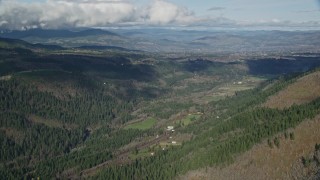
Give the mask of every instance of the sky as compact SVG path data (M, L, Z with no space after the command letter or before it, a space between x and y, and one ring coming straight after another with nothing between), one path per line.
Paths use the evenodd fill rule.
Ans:
M0 29L18 29L43 28L50 29L65 28L88 27L132 27L130 26L153 27L195 27L199 26L206 27L230 27L234 28L243 27L307 27L320 29L320 0L0 0Z

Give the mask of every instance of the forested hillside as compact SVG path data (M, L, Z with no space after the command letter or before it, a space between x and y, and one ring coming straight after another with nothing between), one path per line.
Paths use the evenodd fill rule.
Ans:
M288 129L295 127L307 119L311 119L320 113L320 100L316 93L313 98L282 108L273 108L268 106L268 101L307 77L315 77L310 79L317 86L319 70L314 68L320 64L318 55L311 57L301 55L294 61L282 60L289 66L285 69L267 68L257 74L257 63L265 63L265 59L222 62L194 56L179 55L175 60L159 54L131 51L124 49L107 51L103 48L55 48L48 46L34 45L19 41L1 40L0 47L0 140L1 144L0 159L0 179L47 178L73 179L82 178L105 179L174 179L192 170L229 164L239 155L251 149L254 145L269 139L270 146L279 146L279 140L274 136L279 133L287 133L292 138ZM307 68L308 72L301 73Z
M163 151L160 149L157 151L158 155L152 158L139 161L126 166L118 167L112 167L103 171L97 177L98 179L102 178L112 179L116 178L123 179L171 179L179 175L195 169L226 164L233 162L234 156L244 152L266 139L271 138L276 134L287 130L296 126L304 120L313 118L320 113L320 100L319 98L303 105L296 105L286 109L281 110L259 107L259 105L265 101L267 97L275 93L296 80L295 79L280 80L271 87L263 91L263 86L257 89L245 91L225 100L209 104L204 111L205 116L201 118L200 122L182 131L194 134L194 137L191 141L183 143L182 147ZM279 140L277 138L269 140L271 146L279 146Z

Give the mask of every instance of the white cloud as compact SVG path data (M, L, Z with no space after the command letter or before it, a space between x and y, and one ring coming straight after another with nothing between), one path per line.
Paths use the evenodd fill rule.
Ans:
M147 6L139 7L131 1L125 0L48 0L45 2L22 3L15 0L0 0L0 27L11 29L22 29L39 27L46 28L77 27L85 27L104 26L122 24L141 24L164 25L169 23L186 24L195 20L194 14L187 9L162 0L156 0L152 2Z
M0 26L4 25L8 23L7 21L0 21Z
M146 9L146 13L145 17L147 22L153 24L161 24L176 23L187 24L196 20L192 12L188 11L188 9L181 7L179 7L174 4L165 1L157 0L156 0Z
M11 29L28 28L37 26L38 27L50 28L69 27L82 27L101 26L115 23L119 23L130 20L130 19L135 12L135 7L130 3L119 1L73 1L63 0L56 1L50 0L44 3L19 3L16 1L5 1L1 2L0 11L0 21L7 21L6 26Z

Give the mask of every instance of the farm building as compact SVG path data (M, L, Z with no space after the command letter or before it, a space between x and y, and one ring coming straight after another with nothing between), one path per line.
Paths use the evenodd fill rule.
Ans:
M174 126L167 126L167 130L170 131L174 129Z

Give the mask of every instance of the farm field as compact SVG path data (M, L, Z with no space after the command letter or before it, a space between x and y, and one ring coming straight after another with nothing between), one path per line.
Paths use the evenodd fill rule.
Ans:
M149 118L145 120L144 121L130 124L124 127L126 128L123 129L131 129L146 130L152 128L156 123L156 119L152 118Z

